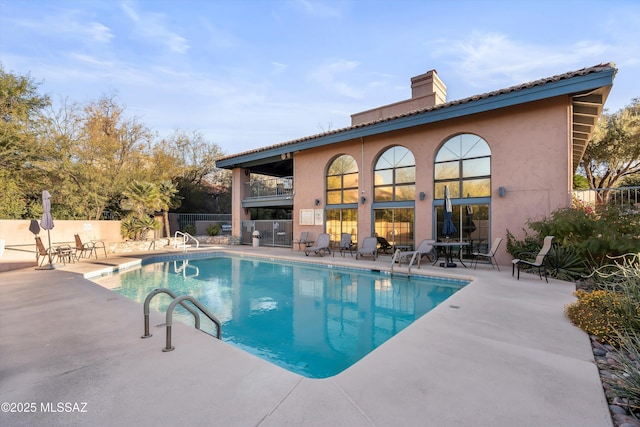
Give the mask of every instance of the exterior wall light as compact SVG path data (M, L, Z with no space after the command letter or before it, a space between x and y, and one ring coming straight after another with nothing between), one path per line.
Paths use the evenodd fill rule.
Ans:
M317 207L320 203L320 199L315 199L315 200L314 202Z
M366 200L367 199L363 196L361 196L360 199L361 204L364 204Z
M505 197L506 190L505 187L499 187L498 189L499 197Z
M426 196L425 192L420 192L419 195L419 200L425 200Z

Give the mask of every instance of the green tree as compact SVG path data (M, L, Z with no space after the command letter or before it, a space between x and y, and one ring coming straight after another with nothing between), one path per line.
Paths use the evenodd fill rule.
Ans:
M173 209L179 207L181 203L181 199L178 193L177 185L170 181L166 180L161 182L160 182L158 190L159 194L158 202L158 206L162 213L166 236L170 238L170 228L168 214L170 209Z
M30 216L32 207L38 205L38 195L44 188L38 188L38 179L41 175L40 171L34 168L33 164L38 155L37 136L38 124L42 116L42 110L51 103L47 96L38 93L38 84L29 75L23 76L9 73L0 65L0 186L3 190L0 194L0 218L26 218Z
M124 198L121 203L122 208L133 213L123 222L123 228L124 234L137 240L145 238L146 234L149 229L157 229L159 224L154 220L150 220L150 215L158 209L161 203L161 195L157 186L152 183L145 182L133 181L122 194Z
M588 144L581 162L581 167L585 174L591 189L606 189L599 193L602 204L608 200L608 188L615 187L623 177L640 171L640 98L635 98L630 105L613 114L603 114L597 124L591 139Z

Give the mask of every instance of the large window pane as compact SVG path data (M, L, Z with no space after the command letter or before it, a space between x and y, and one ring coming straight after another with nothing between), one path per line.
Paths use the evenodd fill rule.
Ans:
M466 180L462 182L463 186L463 195L466 197L490 197L490 179L486 179Z
M374 174L374 201L379 202L415 200L415 186L412 186L413 190L406 184L414 184L416 175L415 160L412 152L404 147L396 146L390 148L380 155L375 167ZM405 186L408 188L401 189L397 189L398 186Z
M343 192L339 190L337 191L327 191L327 204L341 204L342 202L341 197L342 193Z
M462 161L463 177L465 178L469 177L486 176L490 175L490 158L485 156L484 158L480 158L465 160Z
M393 183L393 171L392 169L388 169L386 170L379 170L375 172L374 180L374 185L389 185Z
M343 184L344 188L357 188L358 186L358 174L356 173L352 173L350 174L345 174L343 177Z
M375 193L374 198L375 196L375 201L379 202L388 201L392 201L393 199L393 187L389 186L385 186L387 187L378 187L374 189Z
M354 158L348 155L342 155L335 159L329 166L326 179L327 194L326 199L328 205L334 204L357 203L358 175L357 164ZM356 198L352 197L354 192L356 193Z
M396 193L395 194L395 201L406 201L415 200L415 185L403 185L401 186L396 186L395 189Z
M342 181L340 176L330 176L328 177L327 178L327 188L330 190L336 189L340 189L342 186Z
M396 177L395 184L411 183L415 183L415 176L416 170L415 165L411 167L405 167L396 169Z
M350 190L345 190L343 193L343 203L357 203L358 201L358 191L357 189L354 189Z
M353 208L347 209L326 209L326 232L330 234L333 241L339 242L342 233L347 233L352 235L352 242L357 243L357 209Z
M453 162L438 163L434 165L434 175L435 180L452 179L459 177L459 161Z
M385 209L376 209L374 212L374 231L376 236L385 238L392 246L398 246L400 245L413 247L414 243L414 208L387 208Z

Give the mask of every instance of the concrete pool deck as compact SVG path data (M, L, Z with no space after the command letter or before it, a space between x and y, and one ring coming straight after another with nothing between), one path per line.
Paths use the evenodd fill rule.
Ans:
M525 426L602 427L613 426L587 335L568 321L562 309L573 300L574 284L550 279L548 284L533 274L523 274L518 282L506 266L499 273L486 264L471 268L444 269L426 264L411 273L472 277L474 281L343 373L327 379L309 379L296 375L185 325L173 323L173 352L161 352L165 342L164 328L152 327L153 338L142 339L142 306L82 277L96 271L138 262L136 254L82 261L52 270L24 269L0 273L0 401L3 405L0 420L1 426L119 426L123 425L256 426ZM386 270L391 258L382 258L375 262L335 256L315 257L287 249L228 246L224 251ZM163 324L165 316L152 311L151 325Z

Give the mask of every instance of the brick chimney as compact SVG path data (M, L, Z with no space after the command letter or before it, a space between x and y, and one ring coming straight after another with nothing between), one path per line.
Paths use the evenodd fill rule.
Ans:
M352 126L387 118L430 107L446 102L446 87L437 74L437 70L431 70L426 73L411 78L411 86L412 94L410 99L369 110L351 115L352 121Z

